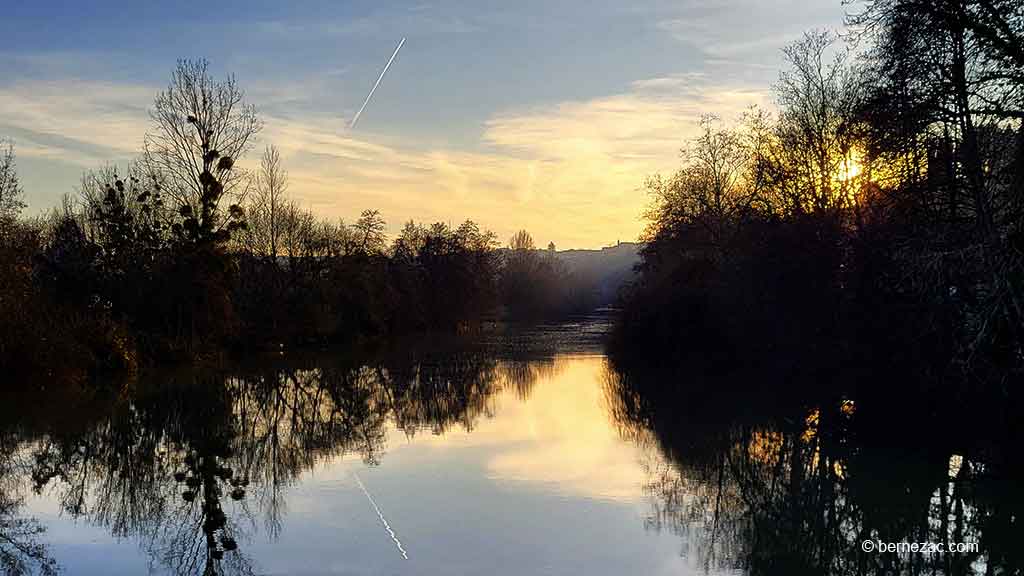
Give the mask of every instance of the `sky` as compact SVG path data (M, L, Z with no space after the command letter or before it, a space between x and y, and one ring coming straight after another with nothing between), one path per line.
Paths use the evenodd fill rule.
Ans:
M772 106L771 86L782 67L781 49L810 29L840 29L847 7L839 0L520 0L513 2L462 0L370 2L336 0L154 3L120 0L107 2L13 2L0 21L0 137L13 141L30 215L51 208L66 194L73 194L84 171L111 164L123 165L137 155L150 124L148 110L179 58L207 58L216 76L233 75L266 124L242 166L254 168L264 145L278 146L289 175L291 196L324 217L352 222L364 209L379 209L393 232L408 220L457 224L468 218L506 239L519 228L529 230L539 246L554 241L559 248L595 248L636 239L643 227L641 215L649 200L643 188L645 177L677 168L681 149L704 113L735 120L749 105ZM402 37L408 39L354 129L348 125Z

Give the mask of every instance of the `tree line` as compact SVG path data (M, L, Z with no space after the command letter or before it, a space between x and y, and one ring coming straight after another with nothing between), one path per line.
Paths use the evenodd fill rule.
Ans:
M126 167L106 167L86 172L76 193L46 217L22 218L24 192L17 179L13 146L6 142L0 155L0 347L0 369L47 375L65 369L68 377L81 377L96 369L133 369L139 362L195 358L239 347L321 346L424 330L460 331L494 318L524 319L562 313L574 309L571 272L549 252L536 250L528 232L519 231L505 249L495 235L469 220L460 225L407 223L392 240L386 233L386 223L378 210L365 210L354 222L330 221L301 206L289 193L288 175L277 148L267 146L256 169L246 170L239 163L253 147L263 123L233 77L214 79L205 60L181 60L166 89L156 96L141 155Z
M708 117L682 152L682 167L670 176L655 176L646 183L652 196L639 279L627 297L616 346L623 357L689 365L690 380L716 386L726 377L745 390L757 388L803 397L878 397L895 418L906 418L908 406L920 407L921 414L975 414L970 423L1001 430L1020 399L1015 385L1024 367L1022 308L1024 264L1024 6L1001 0L877 0L851 4L848 37L813 31L784 50L787 65L774 87L778 113L752 109L734 124Z

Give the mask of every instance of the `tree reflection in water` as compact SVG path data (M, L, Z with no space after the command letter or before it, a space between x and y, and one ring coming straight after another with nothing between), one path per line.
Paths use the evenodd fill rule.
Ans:
M19 501L9 496L26 487L57 492L63 512L107 528L115 536L136 539L162 569L180 575L251 574L254 569L242 550L259 526L273 539L281 531L286 489L317 464L347 454L357 454L368 464L378 463L384 448L389 424L412 436L425 429L439 435L455 425L471 430L478 418L491 414L490 398L507 386L524 396L542 371L554 369L554 360L531 361L503 360L485 352L473 351L439 356L411 352L369 363L317 360L304 363L270 362L240 370L183 371L140 379L128 392L104 392L87 418L31 416L32 431L5 443L6 454L16 454L26 461L19 474L5 474L0 493L0 542L19 542L13 553L0 546L0 560L54 567L35 537L41 527L29 520L10 521Z
M608 369L606 388L613 414L626 438L656 446L665 459L650 467L647 489L653 503L647 526L674 531L683 537L683 553L695 559L705 571L740 570L752 575L855 574L1019 574L1024 568L1019 517L1024 510L1019 489L1019 465L995 438L964 438L959 446L935 439L946 436L908 432L913 426L884 421L848 399L812 403L783 400L778 402L735 396L731 402L700 398L680 384L685 379L647 369L621 369ZM978 553L866 553L860 545L867 539L885 542L978 542ZM907 419L916 426L920 421L907 408Z
M411 435L474 428L480 418L494 414L494 395L506 389L525 399L538 379L551 377L562 366L550 353L502 355L477 349L440 353L411 350L369 361L327 360L268 361L239 368L199 371L187 370L145 377L123 388L52 390L45 396L2 403L4 428L0 434L0 564L6 571L52 569L37 522L21 514L22 497L32 489L58 495L63 512L139 542L162 571L178 574L249 574L255 571L244 550L258 532L276 538L282 529L287 491L309 470L344 455L357 455L371 465L382 460L390 427ZM709 387L706 395L695 395L680 376L610 364L605 389L612 416L628 439L657 448L646 487L653 505L647 526L683 535L683 552L706 570L737 569L752 574L1012 574L1021 572L1019 466L1011 443L985 432L948 434L906 405L903 420L892 419L884 404L838 397L779 398L772 392ZM979 553L864 553L859 545L866 539L894 542L978 542Z
M24 501L24 484L20 481L24 476L24 471L30 468L30 462L26 461L23 454L17 448L18 441L14 434L7 432L0 432L0 568L7 574L14 576L36 572L46 575L56 574L56 564L48 556L46 546L39 540L45 529L36 519L22 515L21 511Z

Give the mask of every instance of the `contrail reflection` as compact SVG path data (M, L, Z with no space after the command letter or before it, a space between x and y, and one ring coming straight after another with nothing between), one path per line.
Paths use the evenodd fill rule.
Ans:
M359 486L370 502L391 538L395 543L399 551L404 559L408 560L408 556L396 534L392 529L379 508L372 496L361 481L357 474L353 470L353 476Z

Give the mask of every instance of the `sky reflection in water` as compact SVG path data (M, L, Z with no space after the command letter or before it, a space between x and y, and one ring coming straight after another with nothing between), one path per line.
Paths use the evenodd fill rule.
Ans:
M608 414L605 397L606 359L599 355L571 355L536 362L498 363L496 394L485 399L484 414L466 426L452 426L442 433L387 424L385 448L372 456L378 463L367 465L357 453L330 458L299 475L299 480L281 490L281 529L274 539L256 512L240 544L257 574L671 574L697 572L680 554L679 536L645 529L645 518L652 510L644 488L647 466L656 465L657 455L624 440ZM61 514L54 490L49 486L41 497L31 498L24 510L49 526L45 537L57 562L74 574L136 574L152 568L156 574L162 570L132 538L117 540L107 530ZM357 474L410 558L405 560L356 480ZM526 388L514 384L525 379L534 383ZM243 503L251 509L260 507L256 501Z

